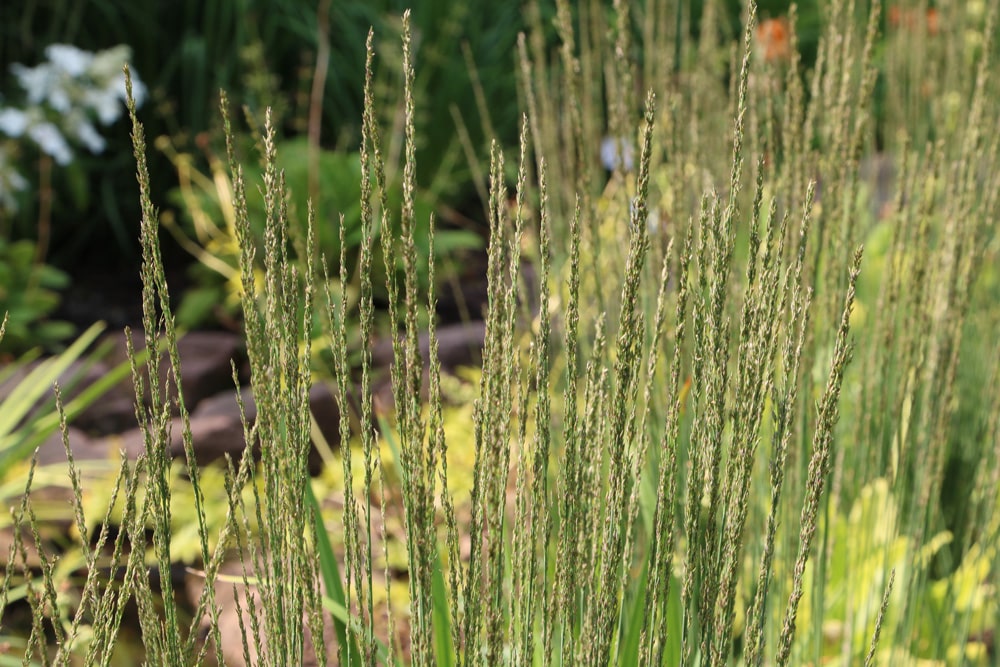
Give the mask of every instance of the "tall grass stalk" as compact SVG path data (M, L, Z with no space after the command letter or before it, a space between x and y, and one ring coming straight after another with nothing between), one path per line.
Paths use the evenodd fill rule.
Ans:
M126 507L115 539L102 527L94 549L83 539L87 576L81 603L68 624L57 621L56 558L44 553L30 573L28 544L40 541L30 490L35 468L28 464L2 594L22 585L33 615L25 655L49 660L44 641L54 638L56 665L82 649L82 618L94 624L87 663L109 663L128 600L136 600L148 662L199 665L237 640L246 662L257 664L563 665L916 664L918 660L995 663L985 640L1000 618L988 594L998 571L997 387L1000 380L996 273L1000 138L982 130L999 122L991 62L997 6L983 18L975 72L961 77L970 120L928 143L907 112L891 143L900 164L894 199L875 214L860 164L892 121L877 118L879 2L862 13L851 0L824 4L824 30L812 69L798 59L793 12L790 60L771 63L758 54L756 4L747 3L740 43L727 43L718 2L707 2L697 39L685 11L655 2L642 10L615 2L612 21L601 3L555 3L556 48L548 54L540 6L529 5L530 33L521 37L516 53L524 111L515 167L502 147L492 144L488 176L489 292L483 358L467 442L453 437L437 352L435 292L421 293L414 204L420 131L413 101L416 70L409 15L402 20L402 208L389 210L385 139L375 111L373 35L368 38L361 158L362 240L357 268L341 257L323 298L315 299L312 229L295 257L269 116L263 130L264 183L246 184L227 117L249 358L257 419L244 427L250 455L227 467L225 528L211 536L183 398L174 326L146 170L143 128L131 109L142 209L144 337L150 358L132 369L138 397L150 381L151 403L136 402L147 451L135 464L123 460L113 493ZM331 342L344 478L342 521L334 527L308 479L310 358L316 307ZM194 621L207 620L208 642L182 619L172 579L171 502L175 481L167 451L172 409L181 415L206 585ZM375 333L375 242L385 260L392 356L392 408L373 399L371 350L352 368L352 317L365 344ZM241 638L221 636L216 590L223 561L235 555L244 565L237 590ZM635 141L639 161L603 172L596 158L605 126L623 151ZM260 185L267 201L265 245L252 245L246 189ZM406 572L390 569L388 524L401 511ZM67 441L75 523L85 537L81 483ZM474 452L472 471L455 470L448 457L461 447ZM109 541L114 578L104 580L97 555ZM453 494L449 481L465 473L473 478L469 494ZM346 293L351 269L360 274L357 312ZM530 290L521 266L535 258L538 290ZM404 579L409 612L392 613ZM425 327L429 342L426 362L418 342ZM640 68L628 59L636 49L647 55ZM344 533L340 553L326 531ZM169 367L170 392L155 379ZM960 484L952 470L976 467ZM264 281L254 279L260 252ZM635 90L648 90L641 111Z

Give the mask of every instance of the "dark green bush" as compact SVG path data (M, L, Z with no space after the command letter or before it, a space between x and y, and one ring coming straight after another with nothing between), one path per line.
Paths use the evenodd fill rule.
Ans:
M12 353L16 354L38 346L52 347L73 333L72 324L46 319L60 303L57 290L68 285L68 276L60 270L37 261L35 245L27 240L12 242L0 235L0 320L5 312L9 314L5 335L0 342L0 355Z

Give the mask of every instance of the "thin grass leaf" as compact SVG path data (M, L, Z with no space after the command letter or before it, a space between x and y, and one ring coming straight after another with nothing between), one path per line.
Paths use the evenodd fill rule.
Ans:
M327 599L339 608L346 609L346 598L341 576L339 564L328 535L323 521L321 509L310 484L306 484L304 495L307 507L314 518L316 545L320 569ZM361 655L354 632L346 620L334 616L334 629L337 635L341 664L346 666L350 665L361 664Z

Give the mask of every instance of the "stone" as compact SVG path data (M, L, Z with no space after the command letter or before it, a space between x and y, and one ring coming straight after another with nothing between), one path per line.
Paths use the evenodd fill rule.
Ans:
M468 323L440 326L436 332L438 343L438 358L443 368L452 370L459 367L479 364L485 339L485 321L473 321ZM374 344L371 350L373 368L389 368L393 358L393 345L391 339L383 339ZM419 334L419 351L425 367L429 364L429 336L426 331Z
M215 331L199 331L185 334L178 341L178 352L181 362L181 382L186 406L190 412L204 399L234 385L232 369L232 362L241 367L245 356L242 338L235 333ZM127 360L127 348L124 331L109 335L106 339L112 341L111 363ZM168 382L170 371L169 358L163 357L160 363L160 387L167 385L173 413L178 414L175 404L176 390L172 381ZM140 369L144 388L144 400L147 404L152 400L145 363L141 365ZM142 331L132 331L133 344L137 352L146 349Z
M90 406L73 420L73 425L90 434L97 436L120 432L136 425L135 405L135 398L131 388L125 390L123 385L117 385L106 394L100 397Z
M862 183L866 183L870 189L869 194L870 211L876 219L881 219L890 212L896 197L897 170L891 158L886 153L874 153L863 158L859 165L859 176Z
M190 425L195 458L199 465L205 465L221 458L228 454L236 461L241 457L245 449L244 433L238 414L234 417L225 415L197 416L191 414ZM141 428L137 427L121 433L105 437L106 448L123 450L130 459L134 460L145 451L145 436ZM183 418L173 417L170 422L168 449L170 458L181 458L185 457L183 436L184 430Z
M480 320L467 323L442 326L437 329L438 345L438 356L443 372L449 372L463 366L477 366L481 364L482 349L485 341L485 323ZM387 371L375 376L372 383L372 391L377 404L386 409L392 408L394 401L390 375ZM375 369L388 369L393 359L392 339L385 339L377 342L372 348L372 364ZM419 335L419 352L423 361L423 371L421 387L421 400L427 400L429 385L429 335L424 332Z
M30 505L38 517L37 534L27 525L27 514L20 531L25 552L16 554L13 560L35 570L41 566L40 548L50 559L62 553L75 521L73 488L70 483L69 468L61 432L55 431L36 450L36 465L29 494ZM79 429L68 427L68 440L76 464L82 468L87 462L103 461L105 451ZM7 519L11 524L15 512L22 502L28 479L26 466L18 479L11 476L5 481L17 492L6 499L11 516ZM13 525L5 525L0 530L0 565L6 567L16 532ZM81 486L85 489L91 478L78 468L81 479ZM108 461L108 471L115 463Z
M194 452L198 464L203 465L228 455L238 461L245 449L245 433L235 390L229 390L202 400L189 417ZM331 392L325 385L317 383L310 390L310 405L322 433L331 447L339 445L339 409ZM145 449L144 434L140 428L136 427L119 434L106 437L107 448L124 450L130 458L137 458ZM169 452L171 457L184 457L183 431L184 425L180 416L171 419L170 430ZM252 391L244 386L240 391L248 424L252 426L257 414ZM317 472L323 463L315 449L310 455L310 471Z
M82 430L73 426L68 426L67 430L69 446L75 462L102 460L108 459L109 454L99 441L91 438ZM39 466L59 464L66 465L68 462L63 441L63 435L60 430L56 430L37 448L37 462Z
M14 545L17 532L20 533L20 541L23 548L23 553L15 553L13 561L16 567L23 567L37 571L41 565L41 559L39 551L29 526L23 524L19 531L15 531L14 526L6 526L0 529L0 566L8 567L11 549ZM5 616L5 626L9 622Z
M329 447L337 447L340 442L340 412L336 400L326 383L314 383L310 389L310 408L320 430ZM219 394L204 401L195 412L192 418L216 418L224 416L232 422L241 424L240 412L234 391ZM252 390L247 386L240 391L244 405L244 410L248 423L252 425L257 416L256 405ZM310 470L317 473L322 464L322 460L314 449L310 456Z

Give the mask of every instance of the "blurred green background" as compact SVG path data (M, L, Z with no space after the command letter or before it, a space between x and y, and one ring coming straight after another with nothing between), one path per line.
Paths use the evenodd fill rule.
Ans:
M316 200L323 202L319 218L321 250L334 260L339 252L336 223L342 213L349 228L359 212L337 203L356 202L366 36L374 28L376 55L376 89L390 168L399 161L392 147L401 147L402 65L398 48L401 14L411 6L414 31L418 209L423 219L433 210L441 230L441 253L481 248L485 231L482 195L490 140L496 138L503 147L516 151L519 122L517 39L535 15L551 54L558 50L554 2L492 2L460 0L341 2L326 0L225 0L136 3L123 0L20 0L0 3L0 105L13 103L17 87L10 64L35 65L45 60L44 47L58 42L97 52L123 43L132 49L132 65L151 93L140 112L150 143L152 197L177 232L197 241L192 225L191 201L214 214L216 194L203 190L185 200L178 158L201 174L210 175L213 162L226 154L220 131L219 90L228 91L233 118L244 131L241 158L252 155L264 108L271 105L278 121L279 153L301 155L309 136L323 149ZM52 170L52 210L37 259L54 267L41 281L27 274L40 268L24 264L24 250L13 260L0 259L18 275L20 283L48 289L27 300L45 305L26 315L30 322L43 320L52 310L52 296L74 279L98 271L131 278L138 276L138 200L127 123L123 119L103 132L110 145L100 156L78 151L72 168ZM164 234L166 261L193 286L207 289L185 313L193 326L209 316L206 307L225 293L225 278L213 274ZM744 3L739 0L691 0L680 4L679 28L698 36L702 14L710 10L724 19L714 23L725 40L739 35ZM18 213L0 222L0 235L9 243L40 238L38 197L26 195ZM819 0L798 3L798 35L806 71L814 60L821 21ZM758 4L761 20L788 15L789 1L764 0ZM610 0L570 4L576 10L614 12ZM639 45L645 2L637 2L630 16ZM25 154L21 170L38 183L37 155ZM49 347L70 330L49 326L51 334L34 339ZM304 219L305 184L295 192L299 217ZM866 14L868 2L859 2L856 11ZM250 123L244 122L241 107L250 111Z

